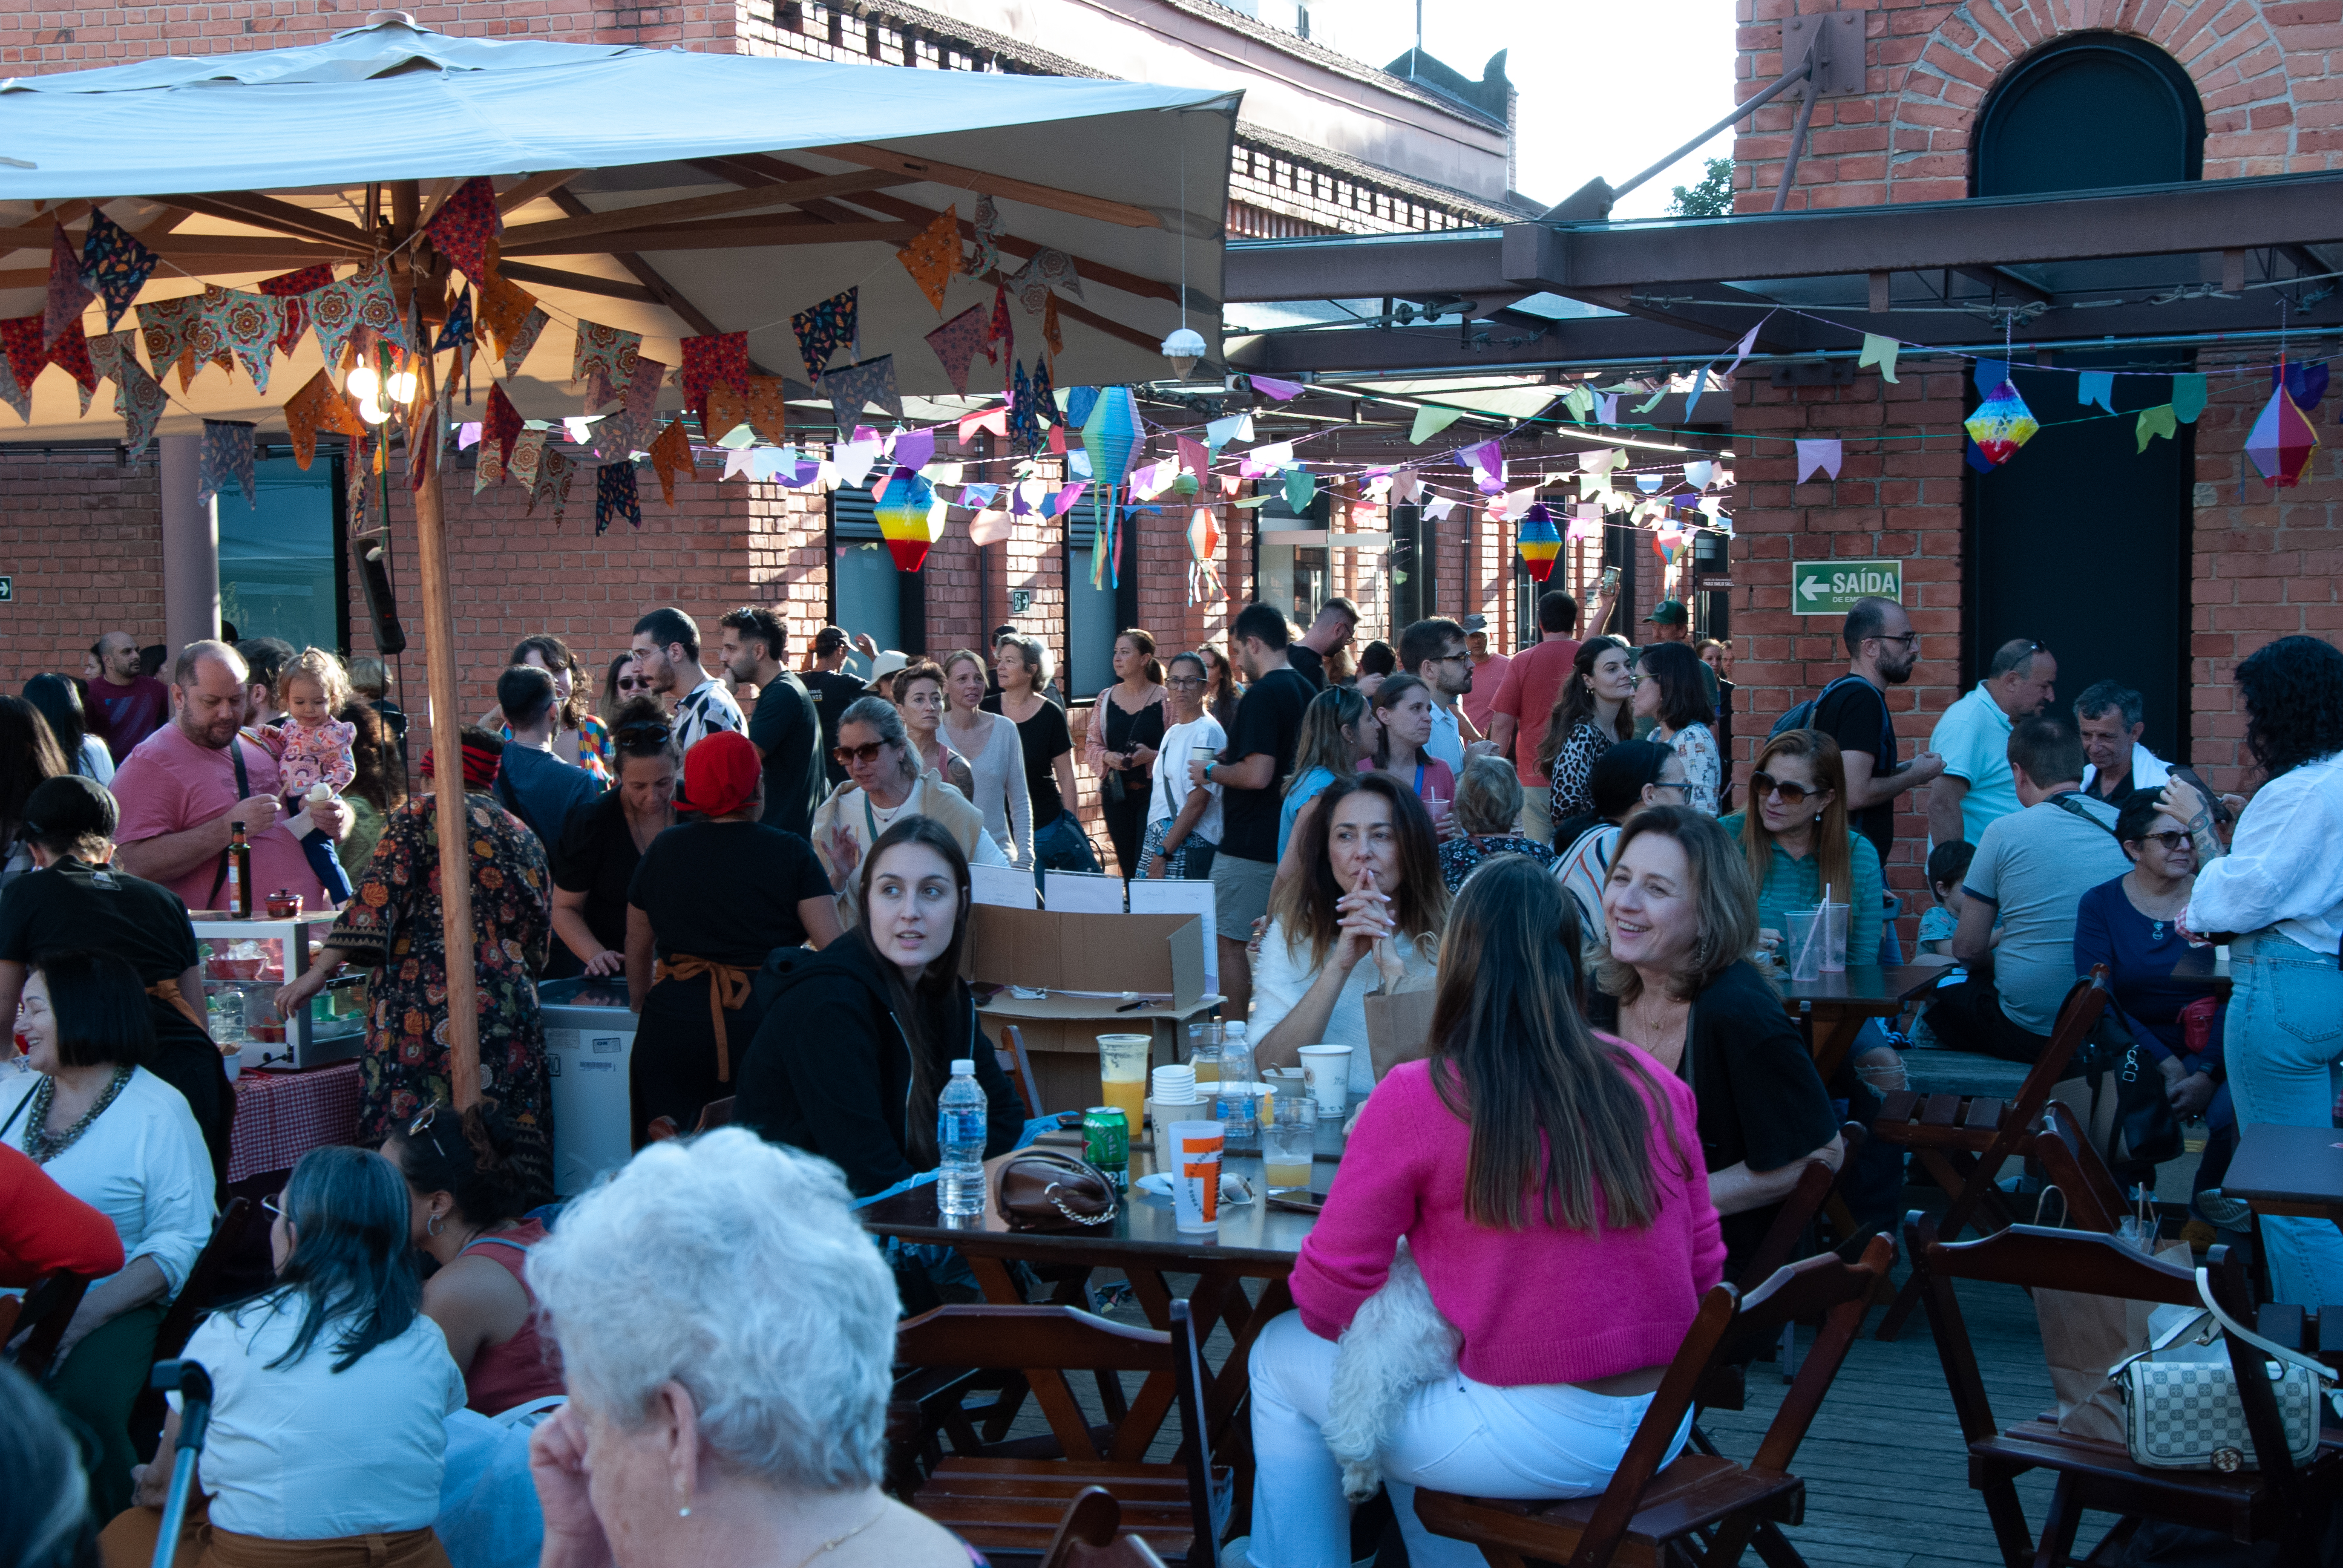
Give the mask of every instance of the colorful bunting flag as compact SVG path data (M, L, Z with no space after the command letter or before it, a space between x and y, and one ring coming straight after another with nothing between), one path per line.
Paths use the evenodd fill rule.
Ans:
M973 248L960 266L963 274L974 277L980 277L1000 265L998 243L1000 219L993 197L990 194L979 195L974 213L973 226Z
M454 350L463 355L475 344L475 329L472 291L466 289L458 292L448 310L447 319L432 346L432 353Z
M494 256L493 242L502 226L492 181L484 176L469 178L444 201L425 226L425 233L437 251L478 286L488 282Z
M631 461L622 460L599 467L597 471L595 532L598 537L607 531L612 522L623 517L636 530L641 527L641 513L635 469Z
M587 379L586 407L590 412L610 402L628 388L635 376L642 335L579 318L577 326L569 384Z
M1964 426L1988 467L1996 468L2008 461L2040 428L2012 381L2003 380Z
M877 404L900 421L904 417L891 355L827 371L821 389L830 397L837 427L842 432L853 427L867 406Z
M409 348L405 324L386 271L378 264L363 268L350 278L328 285L308 296L309 316L327 367L338 365L343 347L356 329L365 327L405 354Z
M199 357L207 352L215 357L224 349L233 353L260 392L265 395L282 325L285 302L278 298L242 291L206 288L195 345Z
M1298 517L1306 517L1315 497L1317 487L1315 477L1306 468L1298 466L1285 469L1281 477L1285 499L1292 515Z
M500 383L491 383L482 423L484 444L497 447L507 468L513 469L515 447L524 434L524 421L517 407L510 400Z
M1463 416L1463 410L1428 406L1417 408L1409 437L1410 444L1422 445Z
M744 425L757 437L777 447L786 439L786 409L781 377L749 376L745 392L719 386L710 388L706 431L722 440L734 435Z
M88 344L81 317L75 317L49 347L49 361L66 371L81 390L81 412L86 414L89 405L89 397L97 388L97 377L91 360Z
M239 487L248 508L256 501L254 423L243 421L223 421L203 420L197 496L198 504L210 500L232 484Z
M1051 361L1063 351L1063 340L1058 297L1053 293L1046 295L1042 320L1041 336Z
M1543 503L1531 505L1519 521L1517 538L1517 549L1531 578L1540 584L1547 580L1561 549L1561 537L1549 509Z
M2307 414L2316 412L2329 385L2329 365L2326 362L2282 362L2272 367L2272 386L2274 389L2282 384L2298 407Z
M1884 382L1897 385L1896 366L1901 345L1898 340L1877 334L1865 334L1857 367L1878 366Z
M183 392L187 389L193 374L195 357L192 336L203 303L201 295L191 295L136 305L136 311L148 362L157 375L166 374L174 364L178 367ZM8 352L21 385L30 386L23 363L17 361L15 341L8 338ZM0 323L0 337L5 337L9 324Z
M494 443L480 442L476 457L473 494L477 497L494 485L501 485L508 475L504 456Z
M942 536L947 506L924 477L900 466L892 470L885 497L874 504L873 514L899 571L918 572L933 544Z
M685 337L681 341L682 357L681 377L684 408L697 417L704 433L709 427L709 396L711 387L721 386L746 397L749 375L746 331Z
M548 449L551 432L546 427L525 428L513 444L510 452L504 458L506 472L528 492L533 493L540 474L544 456ZM496 445L484 437L483 448Z
M2077 397L2079 406L2086 407L2098 406L2110 414L2116 412L2113 402L2114 374L2107 371L2082 371L2077 377Z
M1839 476L1843 459L1843 442L1838 439L1796 439L1796 483L1804 483L1818 470L1834 479Z
M897 468L916 471L923 469L932 461L935 448L935 437L932 430L914 430L902 433L896 439L891 456Z
M44 323L44 343L52 342L63 333L68 322L78 321L89 302L96 297L95 291L83 279L81 259L63 223L53 224L53 238Z
M977 351L984 346L987 324L987 309L980 306L972 306L925 335L927 343L937 356L956 394L966 395L969 372Z
M137 238L107 217L102 209L94 209L79 257L80 282L105 300L108 330L115 329L159 262L159 258Z
M1008 308L1008 297L1005 286L998 285L982 347L989 363L994 365L1013 364L1014 337L1012 319Z
M306 472L313 463L317 436L321 432L363 437L367 428L344 394L335 387L328 374L321 368L283 406L297 466Z
M2175 375L2171 379L2171 399L2176 419L2180 423L2194 424L2208 401L2208 377L2202 374Z
M2318 446L2315 428L2285 385L2279 385L2255 421L2246 443L2246 452L2265 481L2272 488L2298 487Z
M282 301L282 317L276 346L277 352L291 356L310 322L307 296L333 283L333 268L327 264L318 264L262 280L256 286L257 292Z
M986 431L1006 437L1011 411L1005 405L974 412L962 417L957 426L957 438L961 445L966 446L977 433Z
M959 222L955 205L938 214L929 225L913 236L909 245L896 252L897 257L940 316L950 278L956 272L960 259Z
M577 466L567 455L548 446L543 449L536 471L526 515L533 515L539 500L550 501L553 519L558 523L566 512Z
M1050 290L1059 290L1080 301L1083 297L1073 258L1063 251L1046 246L1038 249L1021 270L1007 280L1009 289L1015 292L1027 314L1040 314Z
M1255 392L1280 401L1289 401L1302 394L1306 388L1305 384L1253 374L1249 377L1250 383Z
M479 284L476 318L477 329L499 357L508 359L508 377L518 368L511 362L511 351L523 336L526 323L539 311L535 295L498 275ZM527 333L528 343L534 344L536 333Z
M2176 436L2177 424L2173 405L2166 404L2140 410L2136 422L2137 453L2144 453L2150 439L2158 437L2169 439Z
M850 288L792 315L791 323L810 382L819 385L829 361L841 346L850 345L858 336L859 288Z
M998 509L987 509L980 512L970 522L970 536L972 545L981 548L1006 540L1013 531L1013 526L1008 514Z

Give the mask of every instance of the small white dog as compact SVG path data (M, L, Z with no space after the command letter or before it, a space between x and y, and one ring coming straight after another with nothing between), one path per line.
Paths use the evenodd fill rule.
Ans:
M1362 1306L1340 1339L1327 1419L1321 1428L1331 1451L1342 1463L1344 1494L1354 1503L1371 1497L1382 1483L1380 1455L1409 1400L1418 1386L1455 1374L1461 1335L1439 1312L1403 1237L1398 1244L1387 1282Z

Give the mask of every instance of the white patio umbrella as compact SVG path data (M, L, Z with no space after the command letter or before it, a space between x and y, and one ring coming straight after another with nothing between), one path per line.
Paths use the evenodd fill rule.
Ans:
M1222 92L1111 81L910 69L637 47L445 36L395 16L305 47L149 62L0 81L0 320L43 310L55 226L65 225L77 255L86 214L98 207L162 258L137 298L150 302L318 265L387 265L403 308L415 297L435 320L456 281L419 229L466 179L492 176L504 224L502 274L536 295L554 321L505 387L525 417L548 419L587 411L568 376L576 320L642 335L641 354L675 367L683 337L745 331L752 367L810 397L789 316L850 286L860 290L860 358L891 355L900 392L945 395L954 388L925 337L1046 250L1070 256L1079 286L1056 289L1064 345L1053 367L1059 386L1153 380L1169 373L1158 344L1182 324L1218 342L1222 224L1237 97ZM415 500L435 749L442 864L463 864L463 807L437 441L427 442ZM281 424L281 405L326 365L313 333L274 363L266 393L241 370L203 369L188 387L154 365L171 397L159 431L190 433L206 418ZM970 241L980 196L997 207L999 266L980 277L954 276L940 312L894 255L950 206ZM0 440L86 440L116 428L104 397L83 416L74 384L60 370L35 380L25 429L0 413ZM472 966L449 965L451 1081L459 1107L478 1100L477 1000ZM468 881L446 878L442 898L450 958L472 944ZM1012 306L1020 353L1038 354L1041 323ZM432 404L433 360L423 357L419 403ZM106 327L95 302L85 319L93 338Z

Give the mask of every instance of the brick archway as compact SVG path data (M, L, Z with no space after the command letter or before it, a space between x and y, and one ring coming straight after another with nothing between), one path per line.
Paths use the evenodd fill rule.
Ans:
M1955 199L1967 196L1970 139L1976 118L1993 85L2013 65L2052 40L2083 32L2115 32L2146 40L2171 55L2197 88L2205 111L2204 178L2227 178L2332 166L2343 146L2343 134L2298 125L2292 85L2286 68L2287 14L2302 6L2279 6L2278 22L2258 0L2201 0L2192 6L2175 0L1968 0L1942 17L1905 74L1892 109L1887 200Z

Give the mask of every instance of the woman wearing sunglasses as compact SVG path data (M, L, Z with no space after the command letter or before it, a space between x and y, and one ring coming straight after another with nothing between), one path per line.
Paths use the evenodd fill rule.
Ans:
M985 831L983 814L930 769L923 771L900 710L884 697L868 696L852 702L840 717L835 759L850 774L817 811L813 825L813 843L836 899L837 920L850 930L859 919L854 891L861 861L872 844L896 821L912 816L927 816L942 824L971 862L1007 865L1007 857Z
M1876 852L1866 837L1850 831L1845 799L1843 763L1835 740L1817 730L1791 729L1771 738L1760 751L1750 779L1748 809L1722 819L1722 825L1740 842L1758 892L1759 940L1771 944L1784 940L1789 911L1816 907L1826 887L1833 902L1850 904L1849 960L1867 962L1878 951L1883 909L1882 875Z
M638 698L619 708L612 732L618 786L572 817L554 857L553 926L557 936L582 963L587 977L607 977L623 972L628 890L641 856L659 834L675 823L673 800L677 771L671 729L662 706L654 699Z
M656 694L629 650L615 656L608 667L597 707L600 719L614 733L619 720L619 713L628 704L639 699L657 700Z

